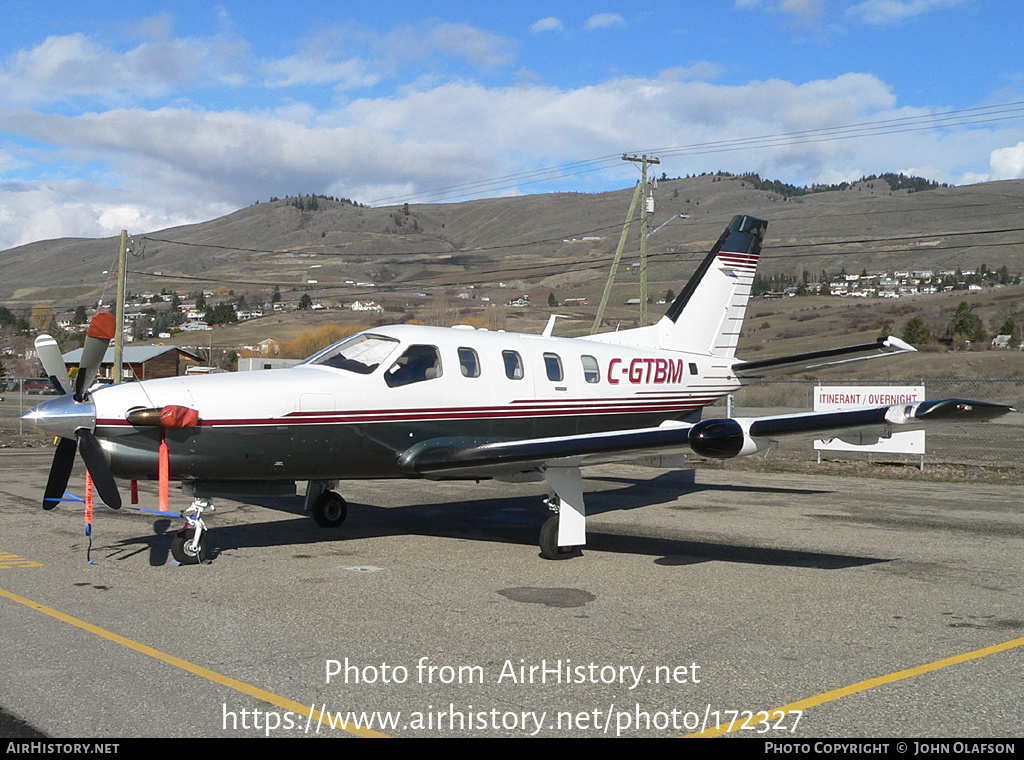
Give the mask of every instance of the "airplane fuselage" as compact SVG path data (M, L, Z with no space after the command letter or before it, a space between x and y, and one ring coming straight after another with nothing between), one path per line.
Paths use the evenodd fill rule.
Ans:
M482 441L518 440L632 429L684 418L740 386L726 358L630 347L581 338L574 339L469 329L395 325L366 331L376 342L374 367L318 358L290 369L163 379L100 388L91 394L96 408L96 435L108 453L113 474L125 478L156 478L160 436L168 443L171 478L203 481L334 480L409 476L397 464L401 454L419 442L444 438L469 438ZM134 426L125 418L130 409L185 406L199 411L200 425L180 429ZM413 376L412 364L425 359L431 368Z

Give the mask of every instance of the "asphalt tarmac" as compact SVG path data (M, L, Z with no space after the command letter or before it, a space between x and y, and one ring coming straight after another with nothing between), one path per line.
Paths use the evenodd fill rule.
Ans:
M403 481L341 483L350 511L343 527L326 532L301 513L301 499L257 506L222 500L209 520L211 560L202 566L176 566L170 555L170 540L181 519L139 511L96 508L91 546L84 533L82 504L67 502L47 513L38 506L52 453L38 450L5 450L0 459L0 734L60 738L326 736L683 736L698 732L770 739L877 737L1018 737L1024 724L1020 674L1024 668L1024 527L1020 487L707 471L672 472L611 465L586 471L589 541L582 558L543 561L535 542L546 511L543 484ZM156 509L155 484L142 484L140 508ZM69 489L81 496L85 474L78 465ZM187 507L188 499L172 489L172 510Z

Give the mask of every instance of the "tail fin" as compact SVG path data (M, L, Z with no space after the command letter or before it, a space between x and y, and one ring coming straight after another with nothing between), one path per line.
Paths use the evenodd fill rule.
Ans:
M672 304L660 325L659 348L724 357L734 356L760 253L761 243L768 222L750 216L736 215Z

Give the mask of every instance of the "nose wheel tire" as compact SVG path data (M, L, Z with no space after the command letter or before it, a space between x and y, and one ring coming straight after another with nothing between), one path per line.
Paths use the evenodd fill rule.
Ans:
M192 545L195 529L189 528L175 534L172 539L171 550L173 558L182 565L192 565L199 564L205 561L208 555L206 537L205 532L200 535L197 548Z
M338 494L332 491L326 491L315 501L311 509L311 514L317 525L326 528L336 528L344 522L347 516L347 505L345 500Z
M582 555L581 546L567 546L563 547L558 545L558 537L559 519L556 515L547 519L541 527L539 542L540 551L543 558L551 560L561 560L570 559Z

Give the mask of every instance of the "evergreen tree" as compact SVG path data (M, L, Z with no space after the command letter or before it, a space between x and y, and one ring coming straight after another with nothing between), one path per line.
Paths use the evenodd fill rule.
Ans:
M962 336L962 338L976 343L984 341L986 337L983 323L980 317L974 313L967 302L962 301L958 306L947 329L947 334L956 341L957 336Z
M999 329L998 335L1010 335L1009 345L1012 347L1016 347L1020 345L1021 336L1015 321L1012 316L1009 316Z
M918 346L925 345L931 342L931 338L930 331L921 317L913 317L905 326L901 337L905 342Z

